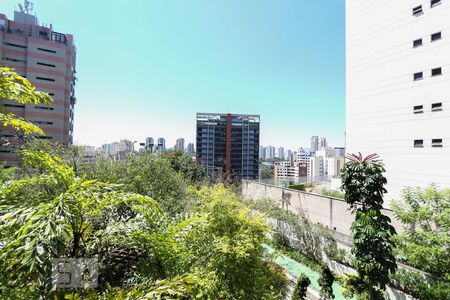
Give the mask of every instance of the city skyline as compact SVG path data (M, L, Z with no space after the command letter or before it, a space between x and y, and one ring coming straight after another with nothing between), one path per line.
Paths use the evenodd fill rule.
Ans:
M320 3L288 1L273 3L269 1L230 1L205 5L202 1L179 3L138 1L132 3L103 3L88 1L69 2L50 0L35 2L35 11L41 23L52 23L56 31L73 33L77 47L77 105L75 109L74 143L100 146L104 143L125 139L142 142L155 132L167 139L167 145L173 145L178 137L182 136L188 141L195 141L195 113L205 111L239 114L257 114L261 116L261 143L279 145L293 149L306 143L312 134L327 136L330 144L344 145L345 48L344 4L331 2L325 7ZM18 0L3 0L0 5L0 11L11 18ZM134 16L118 26L114 20L122 20L124 15ZM319 15L323 22L314 22ZM71 11L61 15L60 11ZM113 61L123 62L120 66Z

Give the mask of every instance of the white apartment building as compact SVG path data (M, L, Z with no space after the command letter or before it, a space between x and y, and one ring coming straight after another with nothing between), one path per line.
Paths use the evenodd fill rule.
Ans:
M330 147L324 147L320 150L316 151L315 156L309 157L308 174L309 181L314 181L326 179L330 179L332 177L340 175L340 171L344 164L344 157L337 155L336 150Z
M426 187L432 182L443 188L450 188L450 0L414 0L408 1L346 0L346 87L346 147L348 153L360 152L364 155L378 153L385 164L388 190L387 200L400 197L402 189L407 186L417 186Z

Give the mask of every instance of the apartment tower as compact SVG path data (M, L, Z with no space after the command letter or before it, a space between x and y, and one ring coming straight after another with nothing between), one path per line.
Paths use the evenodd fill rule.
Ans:
M26 78L39 90L50 94L54 100L51 105L20 104L15 102L1 101L2 105L12 112L33 122L45 132L46 136L37 136L37 138L46 139L66 145L73 144L73 124L74 116L76 71L75 66L76 49L73 40L73 36L69 34L64 34L54 31L52 26L40 26L36 17L26 8L14 12L14 20L10 20L4 15L0 13L0 66L14 68L17 73ZM0 160L10 165L15 163L18 159L10 148L0 146ZM14 138L14 132L8 128L0 127L0 138Z
M365 155L372 153L378 153L386 166L387 188L387 199L399 198L403 189L408 186L416 186L425 187L434 182L441 188L450 187L450 0L416 0L410 1L346 0L346 64L346 146L349 153L361 152Z
M211 113L197 113L197 150L196 155L198 160L207 167L208 172L211 176L217 171L223 172L235 179L257 179L259 176L259 145L260 117L256 115L223 114Z

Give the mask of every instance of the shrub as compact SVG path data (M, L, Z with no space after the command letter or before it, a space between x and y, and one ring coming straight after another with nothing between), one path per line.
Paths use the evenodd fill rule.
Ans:
M303 273L298 277L296 286L292 295L291 300L297 300L306 299L307 288L310 284L311 282L309 278L304 274Z
M334 275L332 273L328 267L328 266L323 265L321 268L320 277L319 275L318 283L321 287L320 296L325 299L334 299L335 297L333 293L333 290L332 285L335 279Z

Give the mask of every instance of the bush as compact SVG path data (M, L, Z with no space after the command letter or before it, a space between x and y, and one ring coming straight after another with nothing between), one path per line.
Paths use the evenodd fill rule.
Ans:
M335 279L334 275L332 273L328 267L328 266L323 265L321 268L320 277L319 275L318 283L321 287L320 296L324 299L334 299L335 297L333 293L333 290L332 285Z
M291 300L297 300L306 299L307 288L310 284L311 282L309 278L304 274L303 273L298 277L296 286L292 295Z
M288 187L288 188L296 190L305 191L306 187L304 184L290 184Z

